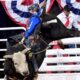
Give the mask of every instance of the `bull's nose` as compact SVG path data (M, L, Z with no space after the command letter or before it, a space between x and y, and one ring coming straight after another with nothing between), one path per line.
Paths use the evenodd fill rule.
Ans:
M28 72L23 72L24 76L28 75Z

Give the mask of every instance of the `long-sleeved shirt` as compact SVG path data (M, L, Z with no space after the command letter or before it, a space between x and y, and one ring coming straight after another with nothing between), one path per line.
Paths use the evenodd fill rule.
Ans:
M66 26L65 24L67 20L67 18L64 12L63 12L61 13L57 16L60 21L69 29L72 29L72 26L77 29L80 30L80 27L77 22L77 19L73 13L71 11L68 17L69 19L69 24Z
M25 38L28 38L34 31L37 26L41 21L39 17L35 15L34 15L30 18L29 22L29 26L28 24L29 28L25 33Z

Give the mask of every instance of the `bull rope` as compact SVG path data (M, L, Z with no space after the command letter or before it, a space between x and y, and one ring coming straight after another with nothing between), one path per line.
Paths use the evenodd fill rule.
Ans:
M45 51L50 48L50 44L49 46L48 43L41 38L40 39L48 46L46 48L40 51L38 51L33 55L39 54Z

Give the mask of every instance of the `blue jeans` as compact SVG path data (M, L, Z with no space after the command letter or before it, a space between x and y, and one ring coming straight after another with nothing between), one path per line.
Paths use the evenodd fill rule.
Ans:
M25 40L24 44L28 47L32 46L31 45L30 43L31 43L29 39L29 38Z

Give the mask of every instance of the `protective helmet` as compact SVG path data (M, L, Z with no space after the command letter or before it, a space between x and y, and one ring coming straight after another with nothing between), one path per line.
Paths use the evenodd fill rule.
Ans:
M38 4L33 4L28 8L29 12L30 10L34 10L38 12L40 8Z

